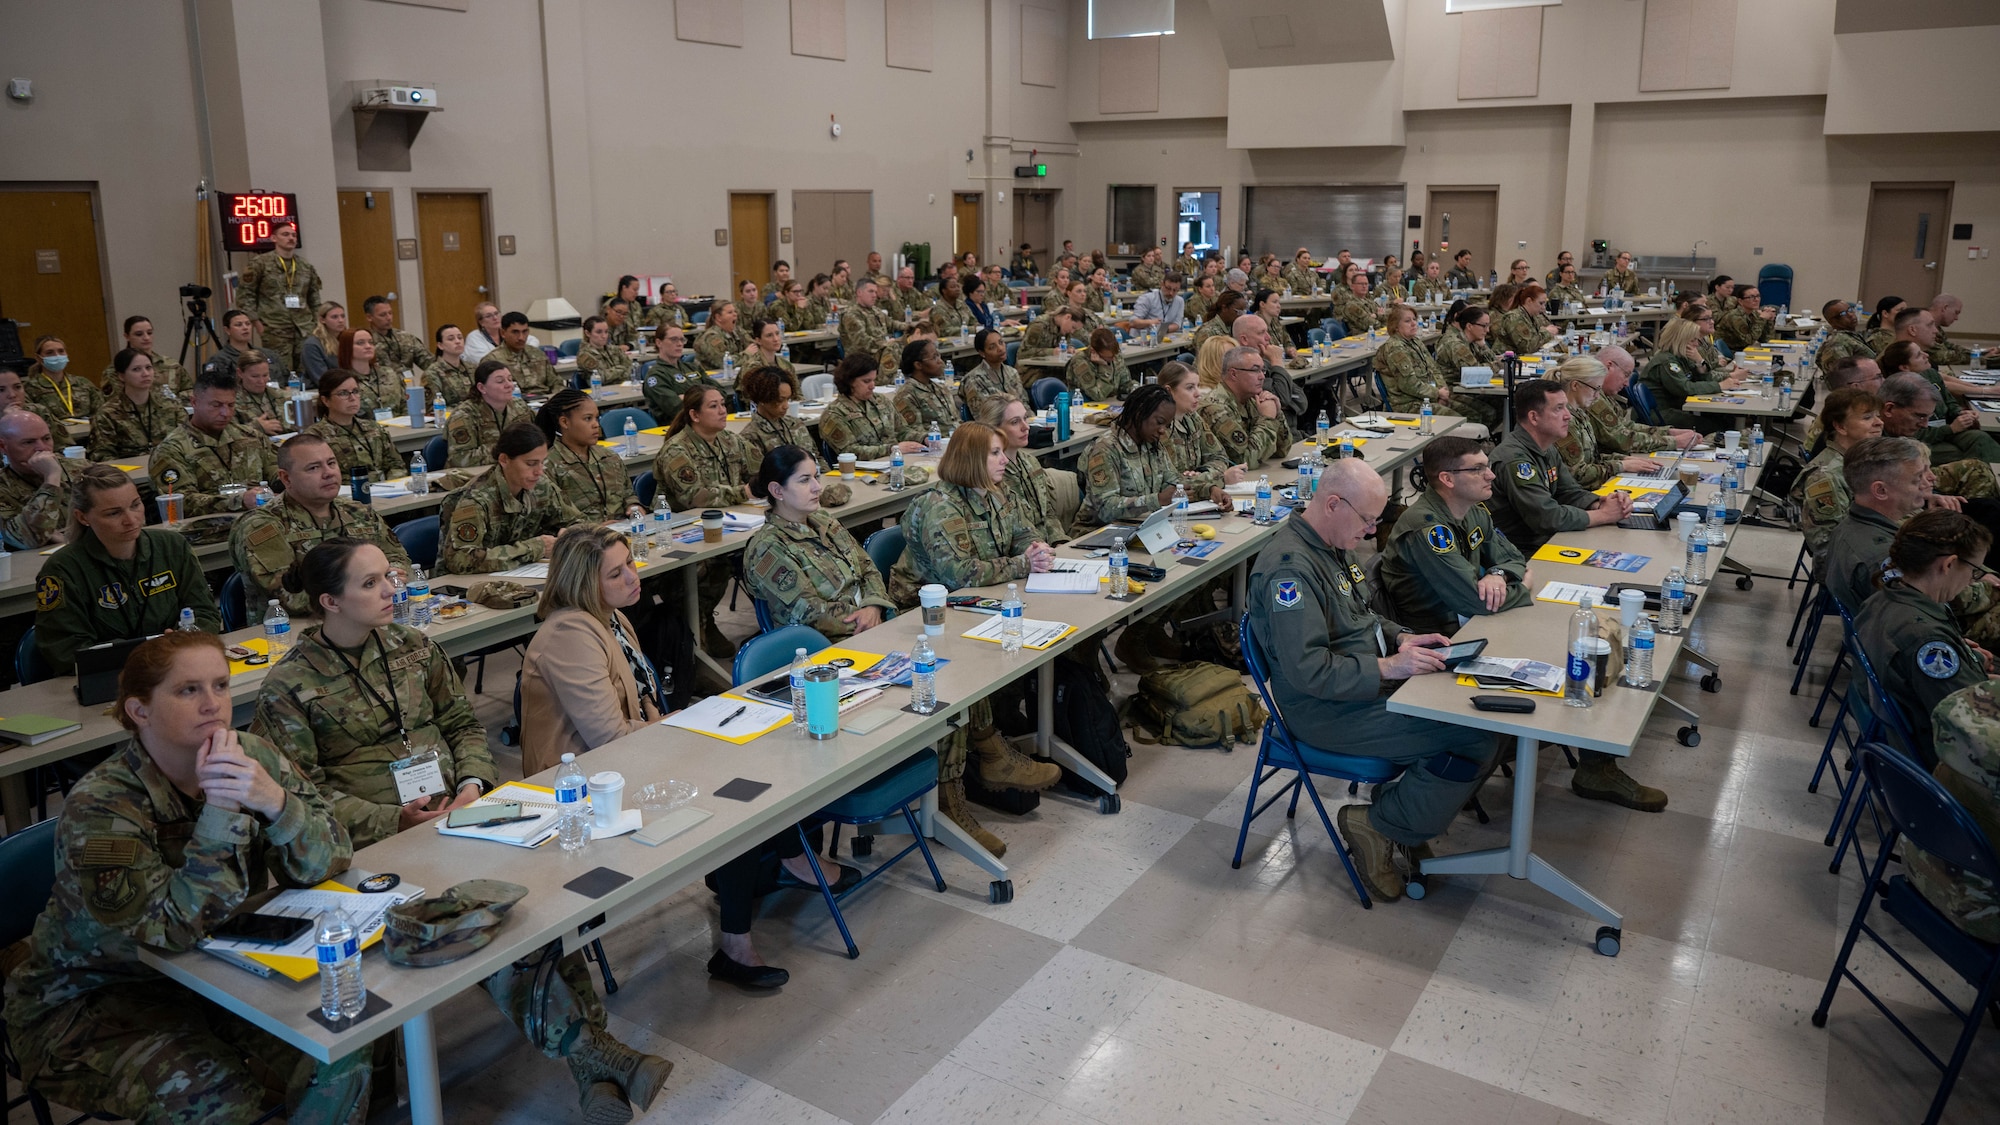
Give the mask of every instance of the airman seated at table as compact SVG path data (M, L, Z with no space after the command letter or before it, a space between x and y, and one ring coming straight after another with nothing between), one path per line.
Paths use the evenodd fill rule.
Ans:
M1965 501L1952 506L1965 508L1991 530L2000 531L2000 522L1993 514L1997 508L1988 506L2000 493L1991 464L1975 459L1941 460L1952 455L1950 446L1933 445L1932 459L1938 478L1938 494ZM1919 375L1905 372L1891 376L1884 381L1881 392L1882 432L1887 436L1908 437L1923 441L1938 401L1936 387Z
M499 779L484 733L447 655L422 632L392 623L393 593L388 560L377 547L356 540L331 539L312 549L286 577L287 588L308 595L320 619L297 634L292 651L270 670L258 694L250 730L276 747L321 791L357 848L365 847L472 804ZM491 975L482 984L496 1004L546 1056L564 1058L578 1086L584 1121L629 1121L627 1102L647 1106L673 1069L667 1060L635 1051L612 1035L581 950L564 954L559 940ZM430 755L436 769L428 778L399 763Z
M441 506L439 567L442 573L468 575L503 570L545 560L557 534L565 527L581 523L585 518L566 500L546 474L547 438L536 424L529 422L509 426L495 442L495 467L470 485L447 494Z
M1701 332L1700 321L1675 317L1659 331L1656 351L1639 378L1654 394L1661 415L1668 424L1711 434L1720 432L1730 424L1729 417L1721 414L1697 414L1684 409L1686 401L1690 396L1709 396L1741 389L1746 382L1739 374L1716 379L1700 356Z
M1601 395L1593 401L1590 413L1600 447L1626 453L1635 453L1690 448L1699 443L1702 435L1696 430L1638 423L1623 393L1634 377L1637 362L1625 348L1612 343L1593 353L1606 369Z
M1475 439L1445 435L1423 447L1422 462L1428 487L1399 519L1386 544L1382 579L1398 617L1412 628L1452 635L1463 620L1533 604L1532 576L1523 554L1495 527L1485 502L1493 495L1494 472L1480 442Z
M1236 484L1246 478L1248 470L1245 465L1231 462L1227 452L1200 408L1202 393L1199 375L1195 370L1177 361L1170 361L1162 367L1157 381L1172 394L1176 408L1174 423L1162 438L1162 445L1192 496L1207 492L1212 487Z
M1121 345L1114 329L1101 327L1092 331L1087 348L1072 357L1064 373L1065 380L1072 389L1074 400L1093 402L1110 402L1125 398L1136 384L1121 352Z
M1471 267L1471 250L1460 249L1453 257L1453 266L1446 278L1449 285L1455 289L1475 289L1480 287L1480 280Z
M642 391L646 410L657 420L669 420L678 413L682 396L696 385L720 388L720 384L706 374L695 354L687 348L686 332L676 324L657 329L654 340L657 356L644 375Z
M752 535L743 559L744 578L753 597L763 600L775 626L804 624L837 641L880 624L895 611L883 578L858 541L819 505L823 489L818 466L803 449L783 444L765 453L752 484L773 505L765 524Z
M2000 684L1991 679L1956 691L1937 704L1932 714L1934 750L1939 761L1932 773L1965 808L1993 846L2000 847ZM1989 945L2000 941L2000 895L1990 880L1905 842L1905 861L1911 882L1923 897L1969 935Z
M1219 292L1210 309L1208 318L1194 333L1191 344L1198 350L1210 339L1215 338L1233 339L1234 323L1242 316L1246 307L1247 296L1233 289L1226 289Z
M1372 803L1346 805L1338 814L1338 825L1369 895L1387 903L1401 897L1406 878L1397 869L1398 855L1414 866L1430 855L1430 843L1477 790L1479 776L1495 754L1494 739L1488 733L1389 712L1385 701L1395 683L1416 675L1444 672L1444 663L1433 647L1447 641L1442 635L1413 631L1372 611L1357 548L1376 526L1388 502L1387 484L1359 460L1330 462L1312 499L1278 528L1253 565L1247 589L1252 636L1270 670L1270 691L1285 721L1300 737L1346 754L1380 758L1409 766L1398 778L1375 787Z
M875 355L884 366L895 365L898 349L889 339L890 314L877 304L880 288L874 283L865 279L858 283L853 303L840 314L839 340L843 354L848 357L863 353Z
M1794 487L1806 549L1816 560L1823 559L1837 526L1847 516L1852 497L1844 470L1845 454L1859 443L1882 436L1881 401L1874 394L1856 387L1848 387L1832 392L1820 414L1820 420L1828 425L1826 445L1807 465Z
M386 297L377 295L365 298L362 305L364 325L376 343L376 358L399 377L405 370L420 370L428 353L420 338L395 328L395 305Z
M976 415L986 398L1003 394L1025 399L1027 394L1017 369L1006 363L1007 342L1002 333L991 328L983 328L974 335L974 347L981 362L960 375L959 392L968 411Z
M1198 408L1230 464L1245 466L1246 472L1260 469L1266 460L1281 456L1290 448L1290 433L1281 415L1281 405L1276 395L1265 389L1266 359L1258 348L1239 346L1223 353L1222 383L1203 394Z
M1378 308L1369 295L1369 285L1366 271L1351 269L1344 284L1334 290L1329 312L1332 317L1342 322L1349 336L1365 335L1379 326Z
M1586 355L1571 356L1549 374L1563 386L1571 407L1571 419L1568 431L1558 442L1557 451L1581 487L1594 490L1625 473L1644 475L1657 473L1664 467L1659 459L1639 454L1620 454L1617 450L1600 446L1597 431L1600 423L1592 411L1614 395L1605 389L1615 378L1598 358ZM1614 419L1616 407L1609 412Z
M121 672L114 715L131 737L66 793L55 835L54 886L28 941L26 960L8 974L5 1021L24 1084L53 1101L93 1113L172 1125L242 1125L263 1120L274 1098L283 1098L290 1122L315 1125L361 1125L369 1106L370 1051L358 1050L324 1065L162 975L141 960L140 949L185 954L273 880L307 887L347 869L354 848L328 801L292 762L259 737L230 730L229 663L215 635L167 633L138 647Z
M87 453L94 462L147 455L187 417L185 411L170 390L156 380L156 371L146 353L128 347L115 354L112 365L117 379L108 388L102 404L92 416Z
M474 364L466 358L466 337L459 325L446 323L434 331L435 354L424 370L423 380L427 395L434 403L441 398L448 407L455 407L471 398Z
M834 374L835 398L826 408L820 420L820 434L836 456L852 452L860 460L887 459L896 447L907 453L919 452L925 447L921 441L898 438L899 423L887 395L876 394L881 364L872 352L845 356L836 367Z
M271 497L264 483L277 478L275 450L261 430L234 423L237 383L233 374L205 366L197 377L192 394L193 411L187 419L155 448L148 470L162 493L180 492L184 517L252 510ZM232 499L219 491L228 484L249 486Z
M760 367L746 371L739 384L742 397L752 404L751 418L739 434L745 447L745 463L760 462L770 450L787 445L816 452L818 446L804 421L791 412L796 392L780 368ZM852 484L842 479L825 484L821 499L828 508L846 505L852 497ZM815 453L815 465L823 473L830 467Z
M248 624L261 623L270 599L277 598L294 617L311 614L312 606L303 595L286 593L282 578L296 560L320 542L337 537L361 539L376 544L407 577L413 566L405 548L374 508L343 496L349 481L334 451L322 436L310 432L290 437L277 451L277 479L285 491L274 501L241 517L231 528L230 560L244 581Z
M0 407L0 452L5 454L5 467L0 469L0 525L13 549L49 547L63 543L69 516L68 503L73 465L79 469L85 462L68 460L55 454L48 424L41 416L20 406ZM0 369L0 383L11 377L16 386L20 377L10 369Z
M1865 390L1880 397L1885 380L1878 362L1872 355L1848 356L1838 360L1825 370L1824 388L1829 394L1849 386ZM1821 413L1813 416L1808 424L1803 441L1808 458L1816 456L1822 451L1825 440L1823 409Z
M1639 292L1637 275L1633 269L1633 255L1627 251L1619 251L1614 260L1614 264L1601 281L1607 291L1615 289L1629 295Z
M1486 401L1472 395L1455 393L1456 374L1431 356L1419 338L1416 311L1407 305L1394 305L1384 311L1385 337L1371 358L1371 365L1381 376L1388 395L1388 408L1397 413L1416 414L1427 400L1436 414L1468 418L1492 429L1499 422L1499 411Z
M1945 462L1967 458L1989 464L2000 461L2000 443L1982 430L1979 414L1963 396L1973 393L1990 393L1987 389L1974 387L1933 368L1919 340L1897 340L1882 351L1879 362L1884 375L1890 377L1904 373L1917 374L1933 387L1938 405L1933 420L1917 438L1939 449L1939 460ZM1914 310L1927 328L1928 310Z
M754 471L747 442L738 434L728 429L728 409L720 391L709 387L696 387L683 396L681 412L668 427L666 439L652 464L657 487L663 490L674 510L720 508L743 503L750 499L749 480ZM700 635L706 652L720 660L734 656L735 646L715 623L714 614L728 588L732 572L728 560L712 559L698 563L697 582L701 601L709 613Z
M1929 309L1932 318L1934 333L1932 341L1926 348L1934 367L1965 367L1971 364L1971 352L1948 338L1946 330L1956 323L1963 311L1963 301L1958 297L1948 293L1939 293L1933 300Z
M1717 334L1734 350L1738 351L1770 341L1774 329L1777 309L1762 306L1760 291L1752 285L1738 288L1735 302L1730 309L1719 316L1717 322Z
M1076 472L1049 469L1027 448L1030 436L1030 411L1026 403L1011 395L990 396L972 418L999 433L1009 460L1000 491L1011 510L1053 546L1068 541L1067 522L1081 496Z
M568 387L548 399L534 419L549 442L550 455L545 469L559 495L576 510L585 523L605 523L642 515L646 512L635 494L631 479L619 454L599 443L604 439L597 402L584 392Z
M556 374L545 352L531 340L527 315L512 310L501 317L501 342L485 358L499 358L510 369L514 381L528 397L544 397L568 383Z
M611 386L629 382L633 369L633 360L625 348L613 342L609 323L605 318L594 316L585 318L582 327L584 342L576 357L576 366L587 386L593 375L604 385Z
M343 468L351 475L357 471L365 473L373 483L401 477L404 471L402 457L386 428L369 416L362 406L364 394L351 371L332 369L319 380L321 418L305 431L319 436L332 446Z
M1209 316L1219 295L1214 274L1205 274L1193 280L1190 292L1185 296L1184 313L1187 319L1198 324L1205 321Z
M890 575L889 594L900 609L915 608L920 586L936 582L952 590L1023 580L1031 573L1048 572L1055 553L1008 504L1001 493L1008 462L1003 440L987 426L972 421L959 427L940 460L938 485L913 499L903 518L905 546ZM982 826L972 813L962 780L968 755L976 755L980 780L990 788L1048 789L1061 779L1061 770L1051 763L1037 762L1015 751L995 729L991 701L983 698L969 709L967 727L954 731L939 744L939 810L994 856L1005 855L1006 843Z
M1291 366L1303 368L1307 363L1297 358L1288 364L1283 351L1272 339L1272 333L1261 316L1246 315L1237 318L1231 328L1231 335L1239 346L1256 349L1265 366L1264 390L1277 398L1287 437L1301 426L1307 403L1303 389L1290 375Z
M936 428L941 436L949 436L963 419L962 407L956 391L943 379L944 363L935 339L914 338L901 349L900 364L905 380L893 398L893 410L897 420L897 434L904 441L924 441L931 429Z
M179 397L188 389L191 376L186 368L176 360L168 358L154 350L156 331L153 323L148 317L136 315L127 317L123 324L123 342L125 347L140 351L150 359L160 385ZM108 387L116 370L107 368L100 376L101 382Z
M1531 554L1556 534L1616 523L1631 512L1630 495L1620 491L1601 497L1579 486L1554 446L1569 430L1571 411L1569 399L1558 382L1547 380L1527 380L1517 385L1514 398L1515 426L1492 451L1497 484L1490 506L1496 523L1522 552Z
M372 418L377 410L396 410L405 403L404 387L400 374L379 358L373 333L365 328L343 331L338 337L336 355L338 363L327 372L346 371L356 379L360 390L360 409L365 416Z
M1176 412L1174 394L1158 384L1149 384L1134 391L1110 431L1098 438L1078 462L1083 497L1070 529L1072 536L1080 536L1102 525L1145 516L1173 502L1175 490L1186 486L1161 439L1172 428ZM1203 493L1190 495L1192 501L1210 500L1225 508L1229 500L1220 485L1212 485Z
M473 374L473 396L451 411L451 416L445 428L448 446L447 468L467 468L494 463L492 450L501 432L518 424L532 423L533 417L525 402L516 397L516 384L511 370L500 357L490 357L480 362Z
M37 338L34 345L35 360L28 370L24 391L27 400L42 408L59 421L70 418L89 419L101 405L105 391L78 372L68 371L70 361L64 341L58 336L44 335ZM107 377L104 387L115 388L115 380Z
M193 609L196 628L213 633L221 630L220 611L189 540L177 531L146 527L146 510L136 485L114 465L92 464L73 471L70 498L72 526L70 541L45 560L36 581L36 642L43 658L57 675L70 673L78 650L116 640L144 637L177 627L182 609Z
M237 379L238 388L234 414L235 420L258 431L267 438L286 431L284 397L270 382L272 367L266 353L260 349L244 353L236 360L219 354L206 365L220 371L230 371Z
M1936 765L1931 717L1937 705L1953 692L1991 680L1995 671L1993 654L1963 636L1947 605L1980 578L1980 565L1993 541L1987 530L1958 512L1928 511L1909 518L1897 532L1887 556L1896 573L1886 577L1881 590L1855 612L1854 632L1886 694L1897 703L1916 740L1911 752L1927 771Z

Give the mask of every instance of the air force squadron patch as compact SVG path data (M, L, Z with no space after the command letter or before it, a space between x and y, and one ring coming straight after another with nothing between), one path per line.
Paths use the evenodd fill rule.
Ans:
M1297 582L1293 580L1280 580L1275 582L1273 587L1275 608L1282 610L1295 609L1301 602L1301 593Z
M1431 525L1428 530L1426 538L1429 545L1434 552L1442 554L1452 552L1456 546L1456 540L1451 528L1441 524Z
M1919 649L1916 659L1919 669L1926 675L1934 679L1949 679L1957 674L1959 667L1958 653L1947 641L1931 641Z
M1532 481L1535 477L1535 469L1532 463L1527 461L1521 461L1516 463L1514 472L1517 478L1523 481Z

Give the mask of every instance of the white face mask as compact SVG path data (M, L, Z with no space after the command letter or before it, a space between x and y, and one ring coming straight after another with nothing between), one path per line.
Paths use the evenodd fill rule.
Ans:
M70 358L66 355L55 355L42 358L40 362L44 369L52 374L61 374L66 368Z

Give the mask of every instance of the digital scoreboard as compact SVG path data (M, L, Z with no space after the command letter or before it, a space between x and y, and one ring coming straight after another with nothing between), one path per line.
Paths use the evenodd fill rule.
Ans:
M231 252L256 253L274 249L271 235L274 228L283 222L297 223L296 193L251 192L239 193L217 192L225 249Z

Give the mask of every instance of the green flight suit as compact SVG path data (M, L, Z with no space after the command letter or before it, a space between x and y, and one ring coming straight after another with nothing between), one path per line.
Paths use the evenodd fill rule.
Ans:
M1637 379L1652 391L1660 414L1665 422L1672 427L1694 429L1706 434L1718 433L1730 426L1728 415L1691 413L1683 408L1688 397L1714 395L1721 391L1721 382L1707 377L1708 373L1681 356L1656 352Z
M1955 691L1990 681L1980 656L1965 639L1947 606L1896 579L1865 601L1855 614L1855 633L1886 694L1898 705L1916 740L1915 753L1927 770L1936 763L1931 715L1938 704Z
M221 632L220 609L187 538L175 531L151 528L142 531L131 560L113 559L96 535L87 529L44 561L36 582L36 639L39 650L55 674L70 673L78 650L109 641L149 636L178 625L181 610L193 609L197 627L204 632Z
M669 424L679 410L682 397L697 386L708 386L723 390L719 383L705 374L697 357L690 351L684 351L677 359L671 362L663 358L653 361L646 371L642 386L646 408L660 426Z
M1498 528L1523 552L1530 555L1556 534L1581 530L1590 526L1588 511L1601 499L1579 484L1553 446L1545 449L1534 446L1524 429L1517 426L1492 450L1491 461L1495 476L1494 495L1487 505Z
M1528 566L1521 552L1497 528L1485 503L1475 504L1463 518L1455 517L1440 494L1428 489L1407 508L1392 530L1380 576L1399 619L1414 630L1452 635L1459 627L1459 619L1491 614L1533 604L1533 591L1523 584ZM1507 584L1506 597L1498 610L1488 610L1477 588L1479 581L1496 570L1503 571Z

